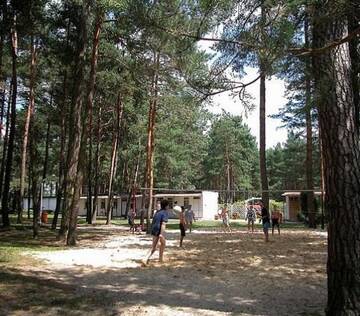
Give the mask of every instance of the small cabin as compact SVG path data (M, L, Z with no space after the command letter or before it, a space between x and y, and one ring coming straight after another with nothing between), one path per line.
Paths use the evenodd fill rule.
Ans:
M288 191L290 192L285 192L281 195L285 197L285 201L284 218L285 220L294 221L298 221L298 215L301 211L301 203L300 198L301 192L299 191ZM319 197L322 195L320 191L315 191L314 193L315 197Z

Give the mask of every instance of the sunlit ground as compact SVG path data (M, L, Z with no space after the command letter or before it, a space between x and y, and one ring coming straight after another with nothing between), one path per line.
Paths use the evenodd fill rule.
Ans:
M243 222L238 222L232 233L224 233L219 226L221 222L198 222L194 232L186 236L184 242L185 249L178 248L179 231L175 229L177 224L173 221L173 229L168 231L164 265L159 264L156 252L149 266L143 267L141 262L150 247L150 237L143 234L130 234L124 226L119 225L107 227L82 225L79 231L79 246L69 249L55 241L55 235L48 228L42 228L39 240L31 240L31 229L3 231L0 237L0 302L0 315L83 315L87 313L91 315L322 315L326 300L326 234L305 229L298 225L283 229L280 235L271 236L269 244L265 242L259 225L254 234L248 234Z

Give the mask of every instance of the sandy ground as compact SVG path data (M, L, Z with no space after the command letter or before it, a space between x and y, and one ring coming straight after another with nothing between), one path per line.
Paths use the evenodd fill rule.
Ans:
M160 265L156 253L148 266L143 267L141 262L150 248L151 240L149 236L129 234L126 230L112 228L105 239L70 250L31 254L46 263L42 266L30 266L20 272L22 287L27 286L31 292L31 282L42 282L47 293L53 295L51 302L32 304L25 314L68 315L228 315L322 315L326 300L326 234L303 230L283 230L281 235L274 235L269 243L265 243L261 231L249 234L243 230L236 231L231 234L215 231L196 231L186 236L183 249L178 247L179 231L167 232L167 245L164 264ZM24 310L14 308L0 309L0 314L17 315L24 315ZM69 296L74 298L73 307L69 301ZM19 275L19 270L7 272L15 274Z

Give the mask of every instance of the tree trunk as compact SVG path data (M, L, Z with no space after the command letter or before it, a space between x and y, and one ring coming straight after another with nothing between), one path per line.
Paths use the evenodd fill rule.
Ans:
M27 207L28 205L27 214L27 218L29 219L31 218L30 213L31 196L31 164L28 164L28 180L27 197Z
M360 309L360 185L360 157L359 134L356 121L357 115L354 101L351 71L352 67L348 43L344 43L333 49L314 56L313 61L313 67L322 144L324 156L324 169L326 193L325 198L325 207L329 217L328 234L328 260L327 264L328 282L328 292L327 315L359 315ZM348 35L347 22L345 16L339 14L338 2L334 1L320 1L314 11L313 44L314 48L323 47L335 41Z
M12 87L10 84L9 93L8 105L6 115L6 122L5 133L3 142L2 161L0 172L0 200L2 200L3 188L4 179L6 162L7 150L8 140L10 125L11 102L12 96Z
M58 185L56 195L56 206L52 223L51 229L55 230L57 226L58 217L61 209L63 208L63 201L64 193L66 189L65 187L66 183L64 178L66 165L65 162L65 150L66 146L67 126L66 119L68 115L67 96L67 71L65 70L63 82L63 100L62 104L59 104L58 109L59 113L62 113L61 117L60 136L60 143L59 160L58 181Z
M260 169L260 170L262 197L263 202L266 208L269 210L269 201L268 180L267 176L266 155L266 65L264 60L264 56L259 55L260 79L260 93L259 116L259 128L260 132L259 143ZM265 11L264 2L263 0L261 7L262 33L261 38L265 37L266 12Z
M314 202L314 194L313 171L313 147L312 126L312 122L311 111L312 107L311 92L311 61L309 57L305 57L305 105L306 127L306 165L305 163L306 171L306 189L308 190L306 195L307 199L307 204L309 220L309 228L316 228L316 212ZM304 24L305 48L309 48L309 25L308 16L306 16Z
M87 210L87 218L86 216L87 223L92 224L92 215L91 217L92 209L92 199L93 201L92 192L92 136L93 106L93 101L95 89L96 76L96 72L98 60L98 54L100 35L101 28L103 21L103 13L98 10L96 17L95 29L93 37L92 57L91 61L91 65L90 78L88 90L89 91L87 99L88 117L89 122L88 127L89 148L88 149L88 175L88 187Z
M45 148L45 154L43 167L43 171L42 180L45 181L47 176L49 160L49 155L50 141L50 137L51 123L50 118L48 118L47 127L46 139Z
M123 104L120 95L118 97L116 111L116 125L114 129L112 155L110 170L109 179L108 194L107 217L106 224L109 225L111 221L112 216L113 204L112 206L113 198L113 187L114 177L116 176L117 156L120 134L120 129L122 120L123 110Z
M6 33L7 33L6 29L7 23L6 19L7 15L7 1L2 0L0 10L2 18L0 25L1 26L0 33L0 99L1 115L0 136L0 140L2 136L3 123L3 119L5 103L5 92L6 82L5 77L3 73L3 63L4 45Z
M66 140L68 128L68 123L69 110L67 102L68 96L68 91L67 87L68 83L68 72L66 67L64 71L63 86L63 91L62 104L58 104L58 111L61 118L60 129L61 129L60 142L59 162L58 179L58 183L56 195L56 206L52 223L51 229L55 230L57 226L58 217L60 212L64 206L63 200L66 198L65 193L66 189L65 172L66 165L65 161L66 157L65 156ZM66 47L69 48L69 43L70 27L71 23L69 18L67 26L66 41Z
M8 203L10 190L10 185L12 170L12 163L13 157L14 145L16 126L16 112L17 90L17 39L16 20L16 16L14 13L13 17L13 21L11 33L11 44L12 66L12 93L10 127L7 154L5 175L3 195L2 196L2 209L3 227L10 227L9 212L9 207Z
M94 179L95 177L94 186L94 197L92 213L91 220L92 225L96 222L97 210L97 204L99 188L99 168L101 163L100 158L101 133L102 131L101 124L102 126L101 118L102 112L101 108L101 104L99 105L98 118L96 140L97 142L95 154L95 162Z
M359 48L360 42L359 37L355 37L349 44L349 51L351 60L352 70L352 83L354 100L355 112L355 122L357 130L359 133L360 125L360 52ZM359 27L360 13L360 8L359 4L355 1L349 1L348 4L349 7L348 12L348 33L355 31Z
M20 181L20 206L18 212L17 222L20 223L22 222L23 206L24 195L25 189L26 167L27 153L28 141L30 124L34 112L35 104L35 98L34 94L35 86L35 78L36 56L36 50L34 46L34 38L31 34L30 52L31 50L30 73L29 100L29 102L26 114L24 131L23 138L22 151L21 158Z
M262 192L262 199L264 204L267 209L269 209L269 200L268 181L267 177L266 156L266 85L265 80L266 82L264 67L260 66L261 75L260 80L260 105L259 109L260 119L260 136L259 140L260 166L261 188Z
M65 177L66 189L66 194L65 205L62 216L61 227L59 234L59 239L64 239L67 233L66 241L67 245L76 245L76 233L78 209L78 204L80 197L80 193L83 177L81 167L82 167L81 158L81 151L83 128L82 112L83 108L83 99L82 86L84 79L85 58L86 46L87 21L89 14L89 5L88 1L84 0L82 7L82 13L79 30L78 53L75 71L75 80L74 93L70 113L69 137L67 157L67 164Z
M158 93L158 83L160 60L160 53L154 52L154 67L155 67L152 80L149 111L148 118L147 143L146 151L147 155L146 159L145 186L145 207L147 207L147 213L146 217L147 231L148 235L150 232L150 218L153 208L152 204L153 198L153 184L154 180L153 173L154 156L155 140L154 136L155 130L156 112Z
M32 206L33 212L33 238L37 238L39 236L39 232L40 212L40 201L41 201L38 197L42 195L42 192L41 183L39 184L36 178L35 172L33 172L32 192L33 200L33 208Z

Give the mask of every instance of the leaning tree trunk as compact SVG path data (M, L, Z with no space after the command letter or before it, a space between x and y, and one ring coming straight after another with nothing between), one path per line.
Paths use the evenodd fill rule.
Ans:
M13 23L11 33L11 44L12 66L12 89L11 110L9 138L8 143L6 165L5 173L4 186L2 198L2 211L3 227L10 227L9 212L9 207L8 203L9 199L10 184L12 171L12 165L14 146L16 126L16 111L17 89L17 39L16 20L16 16L14 13L13 18Z
M153 200L153 187L154 177L153 173L154 157L155 139L154 135L155 131L156 111L158 94L158 81L159 73L160 57L160 53L154 51L154 65L155 67L153 76L152 81L150 99L150 104L148 118L147 142L146 151L147 154L146 159L145 184L145 198L147 209L146 219L147 229L147 233L150 234L150 218L153 208L152 204Z
M311 112L312 107L311 92L311 62L310 58L306 55L305 66L305 105L306 127L306 165L305 163L306 171L306 189L308 190L306 195L307 201L307 205L309 220L309 228L316 228L316 213L314 201L314 193L313 170L313 157L312 159L313 151L312 121ZM307 48L309 48L309 25L308 16L306 16L304 24L305 46Z
M325 205L329 219L328 232L328 260L327 264L328 282L328 292L327 315L359 315L360 311L360 173L360 158L359 133L357 127L357 116L353 92L351 71L352 71L349 43L344 43L331 50L324 51L314 56L313 60L315 84L324 159L325 191ZM337 1L320 1L315 10L313 34L313 42L314 48L323 47L335 41L348 35L347 22L346 17L338 14Z
M23 204L25 188L26 169L27 153L28 142L30 123L34 112L35 102L35 97L34 93L35 87L35 78L36 56L36 50L34 46L34 38L31 34L30 52L31 50L30 73L29 100L29 102L26 114L24 131L23 138L22 151L21 158L20 181L20 206L18 212L17 222L20 223L22 222L23 210Z

